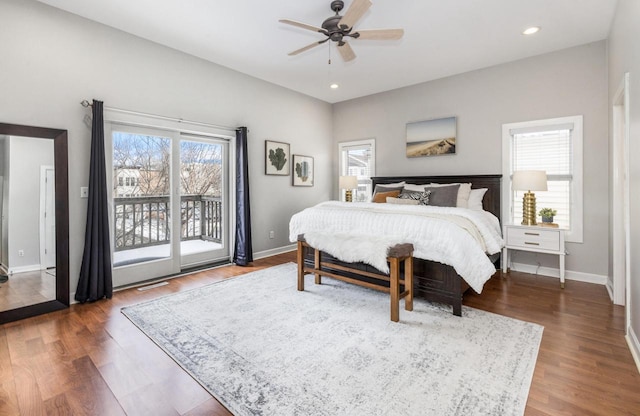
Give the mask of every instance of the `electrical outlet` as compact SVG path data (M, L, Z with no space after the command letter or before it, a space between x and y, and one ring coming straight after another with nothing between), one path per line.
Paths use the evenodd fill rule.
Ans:
M269 231L269 237L270 239L274 239L275 235L275 232L273 231Z
M81 187L80 190L80 197L83 198L88 198L88 187Z
M23 257L24 255L24 250L18 250L18 255L19 257Z

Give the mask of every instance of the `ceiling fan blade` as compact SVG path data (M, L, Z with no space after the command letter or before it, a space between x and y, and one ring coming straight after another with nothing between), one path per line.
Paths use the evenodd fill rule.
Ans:
M287 24L301 28L317 32L323 33L323 29L322 29L318 27L307 24L287 19L280 19L279 22Z
M345 62L348 62L354 59L355 59L356 55L351 47L348 43L344 42L342 45L338 44L338 50L340 54Z
M376 30L361 30L357 32L359 35L356 39L373 40L396 40L402 38L404 31L403 29L380 29Z
M364 14L371 6L372 4L370 0L353 0L352 4L351 4L340 21L338 25L342 28L351 28Z
M287 55L292 56L299 54L315 47L325 42L323 41L317 41L319 42L315 42L304 47L289 53L290 54Z

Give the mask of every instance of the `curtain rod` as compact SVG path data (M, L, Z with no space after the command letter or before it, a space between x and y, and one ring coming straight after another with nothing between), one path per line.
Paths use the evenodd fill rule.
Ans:
M236 131L238 129L236 127L232 127L207 123L198 122L186 120L179 118L168 117L164 116L121 109L110 107L105 106L104 109L111 111L119 112L126 114L143 116L165 120L172 121L180 123L185 123L202 126L228 130L232 131ZM84 108L92 107L92 103L85 99L80 103Z

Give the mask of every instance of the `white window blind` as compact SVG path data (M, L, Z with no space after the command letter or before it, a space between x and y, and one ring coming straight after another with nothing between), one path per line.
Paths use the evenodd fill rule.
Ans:
M339 172L339 176L356 176L358 179L358 187L354 197L354 201L359 201L366 202L370 201L372 192L371 177L375 175L375 143L373 139L353 142L344 142L339 144L340 163ZM341 190L341 199L343 199L342 195L343 191Z
M548 191L536 191L537 210L544 208L551 208L557 211L554 221L562 228L571 229L571 203L572 199L571 190L571 183L573 179L572 158L572 140L571 136L572 126L550 126L546 128L563 127L559 129L539 131L529 131L512 134L513 139L511 149L512 172L520 170L543 170L547 172ZM514 221L518 222L522 220L522 200L524 191L515 191L513 197Z
M503 148L503 190L504 200L503 209L503 218L510 223L519 224L522 220L522 204L523 192L514 192L511 188L511 175L518 170L545 170L548 178L548 191L535 191L537 212L542 208L551 208L557 211L553 221L565 230L565 241L583 243L583 116L577 115L550 119L537 120L503 124L502 128Z

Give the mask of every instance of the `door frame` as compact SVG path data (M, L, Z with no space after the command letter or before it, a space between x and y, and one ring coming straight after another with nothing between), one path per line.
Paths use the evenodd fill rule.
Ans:
M41 165L40 170L40 219L39 223L40 255L40 269L46 269L51 267L55 267L55 252L52 254L47 252L47 237L53 240L55 248L55 171L54 166L48 165L49 166ZM47 234L47 191L50 186L52 189L52 195L54 219L53 228L54 226L53 235ZM52 180L50 183L47 179L47 172L52 172Z
M613 186L612 205L613 231L612 235L613 263L612 269L613 273L611 284L611 294L614 304L626 305L626 328L630 322L630 294L628 289L630 285L630 272L629 187L629 158L628 154L629 144L629 73L625 73L612 102L612 139L613 167L612 178Z

